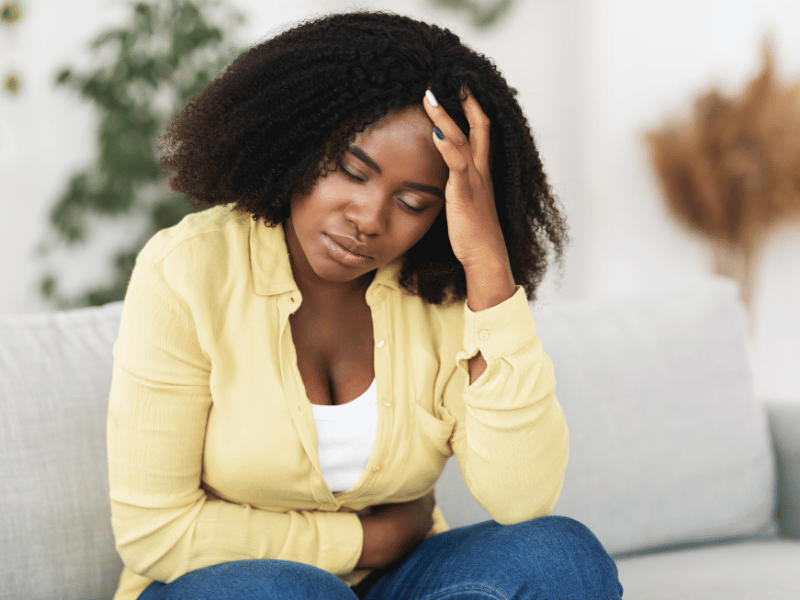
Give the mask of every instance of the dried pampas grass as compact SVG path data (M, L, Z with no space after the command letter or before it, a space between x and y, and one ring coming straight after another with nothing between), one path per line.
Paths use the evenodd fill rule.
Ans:
M764 44L762 70L738 96L726 96L715 88L695 99L692 118L688 122L668 123L645 134L652 162L659 177L668 206L680 221L709 238L714 244L718 273L734 277L740 281L745 302L750 302L755 255L772 227L782 220L800 217L800 82L788 85L778 81L775 74L773 53L769 45Z

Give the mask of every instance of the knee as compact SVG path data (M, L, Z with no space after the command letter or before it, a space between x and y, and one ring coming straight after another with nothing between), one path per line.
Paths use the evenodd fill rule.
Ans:
M538 564L537 573L550 573L554 576L548 579L546 585L557 598L580 598L619 599L622 594L622 587L619 581L616 564L597 538L585 525L571 518L559 516L549 516L521 523L512 527L519 527L524 534L520 536L523 540L520 555ZM543 560L546 564L546 568L542 569Z
M238 574L242 587L242 598L252 597L263 598L295 598L327 600L353 600L353 593L346 584L332 574L310 565L290 561L268 560L247 560L230 563L232 574ZM262 595L247 595L246 591L252 594L257 588Z
M290 561L259 559L250 559L217 564L188 573L168 584L153 584L140 598L159 600L170 600L174 598L191 598L207 600L215 600L219 598L248 598L256 600L274 600L288 598L301 598L305 600L354 600L355 596L346 584L331 574L312 566Z

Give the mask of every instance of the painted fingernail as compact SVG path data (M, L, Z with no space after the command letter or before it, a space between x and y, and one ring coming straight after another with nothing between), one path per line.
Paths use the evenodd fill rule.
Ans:
M444 135L442 131L436 126L433 126L433 131L439 140L443 140L445 136Z
M432 107L438 107L439 105L437 100L431 90L427 90L425 94L425 95Z

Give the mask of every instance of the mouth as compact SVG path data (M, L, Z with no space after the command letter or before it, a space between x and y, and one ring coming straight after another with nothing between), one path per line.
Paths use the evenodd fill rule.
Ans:
M374 258L365 253L365 246L358 244L354 239L344 236L333 234L323 233L322 238L332 257L339 262L347 266L361 266L373 260Z

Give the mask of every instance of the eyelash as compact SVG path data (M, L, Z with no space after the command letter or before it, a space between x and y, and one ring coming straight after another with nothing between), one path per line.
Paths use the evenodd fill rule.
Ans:
M342 172L350 179L364 183L366 182L366 179L351 172L345 167L343 163L339 163L339 167Z
M367 180L351 172L345 167L343 163L339 163L339 167L342 172L350 179L354 181L362 183L366 183ZM398 198L398 201L407 209L412 212L416 214L422 213L425 209L423 208L413 206Z

